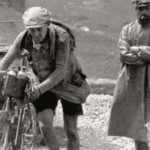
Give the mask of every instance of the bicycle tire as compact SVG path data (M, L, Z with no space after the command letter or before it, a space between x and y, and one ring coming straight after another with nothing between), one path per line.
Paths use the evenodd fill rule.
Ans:
M33 150L36 145L35 146L36 141L41 139L42 137L42 135L40 129L38 125L37 117L36 116L36 112L34 107L33 104L29 103L28 103L24 109L24 113L23 113L24 115L22 119L22 124L23 122L21 129L22 130L20 134L21 134L21 150L29 149L29 148Z

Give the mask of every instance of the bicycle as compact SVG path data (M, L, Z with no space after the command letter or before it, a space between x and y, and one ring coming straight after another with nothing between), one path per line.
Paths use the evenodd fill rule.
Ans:
M38 122L36 116L36 112L34 107L32 103L30 103L29 98L29 91L30 87L32 90L32 80L28 79L25 84L24 89L24 95L22 98L22 90L19 96L13 91L13 87L11 87L11 90L6 90L6 82L10 86L9 82L7 82L8 72L5 75L5 80L3 92L6 98L3 108L0 112L0 145L1 145L0 149L5 150L24 150L29 149L33 150L33 149L35 145L35 141L41 139L42 137L41 131L38 125ZM20 83L20 80L16 82Z

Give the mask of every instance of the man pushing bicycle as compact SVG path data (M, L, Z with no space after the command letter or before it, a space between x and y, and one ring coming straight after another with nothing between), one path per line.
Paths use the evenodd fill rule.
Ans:
M9 50L0 63L0 70L6 70L17 56L21 56L23 50L28 52L27 58L28 64L37 80L33 87L33 89L30 94L30 98L36 109L37 115L38 120L44 136L45 141L50 150L59 150L59 146L56 137L53 126L53 117L59 98L61 101L63 109L64 123L65 130L68 138L68 144L67 146L68 150L79 150L79 138L77 129L77 125L78 115L83 115L82 105L85 101L87 97L90 92L89 87L86 81L86 76L82 72L81 68L74 53L75 47L74 37L71 31L68 29L63 28L63 24L55 22L56 24L51 20L51 13L47 9L40 7L30 7L23 15L23 22L26 29L19 34L16 38L14 42Z

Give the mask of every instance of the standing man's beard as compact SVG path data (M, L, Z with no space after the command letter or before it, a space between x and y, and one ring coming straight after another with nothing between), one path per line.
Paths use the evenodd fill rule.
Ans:
M147 26L150 22L150 17L146 15L141 15L138 19L139 22L142 26L143 27Z

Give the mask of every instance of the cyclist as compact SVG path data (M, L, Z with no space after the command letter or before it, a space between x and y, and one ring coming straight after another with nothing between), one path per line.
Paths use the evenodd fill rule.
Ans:
M21 56L22 51L28 51L28 63L34 76L39 80L34 85L34 89L30 94L30 98L36 109L37 113L37 117L39 121L40 126L43 132L44 138L47 145L51 150L59 150L58 141L57 141L53 126L53 118L56 106L58 102L58 98L61 99L63 109L64 123L65 130L68 138L68 144L67 146L68 150L79 150L79 138L77 128L77 124L78 116L83 114L82 104L90 92L89 87L86 81L86 77L83 73L74 53L73 38L71 38L71 34L61 27L52 23L51 22L51 15L50 11L45 8L39 7L31 7L25 11L22 18L26 29L19 34L16 38L7 54L3 58L0 63L0 70L6 70L17 56Z

